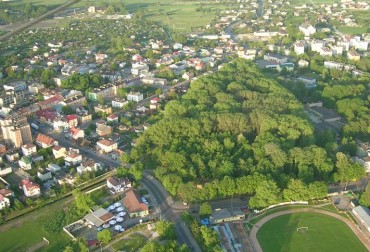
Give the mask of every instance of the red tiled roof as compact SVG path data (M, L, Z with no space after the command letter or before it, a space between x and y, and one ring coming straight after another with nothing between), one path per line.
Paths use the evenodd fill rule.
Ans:
M108 146L114 145L114 142L111 141L106 139L103 139L97 142L103 145Z
M36 117L41 118L43 118L47 120L52 121L57 117L57 112L54 110L49 108L49 109L40 110L36 112Z
M148 211L148 205L145 205L147 204L141 202L140 197L137 191L135 190L129 190L131 191L127 191L126 196L124 199L124 204L130 213L137 212Z
M36 142L43 143L47 145L53 145L54 143L54 139L46 135L42 134L38 134L36 138Z
M49 107L49 104L52 104L57 103L64 100L63 96L62 96L58 94L59 95L56 95L50 98L43 101L38 102L38 105L42 107L47 106L45 107Z
M40 188L38 184L35 183L28 179L23 179L20 184L21 184L22 188L24 185L26 189L29 190L35 188Z
M74 114L70 114L72 115L68 115L64 117L69 121L73 120L77 120L77 116Z
M13 192L7 189L1 189L0 191L0 195L5 196L5 197L8 196L12 195Z
M107 118L111 119L115 119L119 117L115 114L112 114L107 117Z

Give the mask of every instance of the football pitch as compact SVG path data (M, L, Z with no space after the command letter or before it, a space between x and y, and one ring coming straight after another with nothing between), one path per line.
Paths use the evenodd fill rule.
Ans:
M297 251L302 252L308 251L323 252L340 252L357 251L355 252L367 251L361 242L346 224L332 217L323 214L315 213L293 213L279 216L270 220L262 226L257 233L257 238L264 252L293 252Z

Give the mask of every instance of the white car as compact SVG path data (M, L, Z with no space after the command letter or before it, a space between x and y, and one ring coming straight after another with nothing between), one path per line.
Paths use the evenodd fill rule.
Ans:
M113 228L117 231L120 231L123 227L121 225L117 225Z
M121 204L123 203L118 202L114 203L114 206L117 207L121 207L123 205Z
M105 229L110 227L110 224L104 224L102 227Z
M118 212L120 212L124 211L124 208L123 207L119 207L115 210Z
M127 215L127 213L123 211L119 213L118 214L119 217L123 217Z

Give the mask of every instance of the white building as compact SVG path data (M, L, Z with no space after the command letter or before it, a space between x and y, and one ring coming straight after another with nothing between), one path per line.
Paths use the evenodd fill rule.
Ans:
M10 202L9 198L6 197L1 194L0 195L0 210L4 209L5 208L10 206Z
M131 73L134 75L143 75L149 72L149 66L147 64L140 62L138 63L134 63L132 64Z
M107 186L112 194L116 194L116 193L124 191L132 187L131 183L128 178L123 178L111 177L107 179Z
M97 149L105 153L109 153L117 149L118 147L117 143L114 142L106 139L103 139L97 142Z
M370 210L366 207L362 206L358 206L352 209L353 214L356 216L356 217L367 229L370 233Z
M298 42L294 43L294 52L298 55L304 54L305 52L305 42L303 41L296 41Z
M332 61L324 61L324 67L326 68L333 69L342 70L343 68L343 64L341 63L336 62Z
M304 23L299 26L299 30L307 37L308 37L313 34L316 33L316 28L312 26L313 25L306 23Z
M138 102L142 100L143 100L143 94L139 92L130 92L127 96L127 100L129 101L133 101Z
M28 143L30 144L26 144L21 147L22 152L24 156L31 156L33 154L37 153L37 150L35 145Z
M28 179L25 179L21 181L20 186L20 190L21 188L24 192L25 196L30 197L34 197L39 196L41 192L40 190L40 186L32 181Z
M315 52L319 52L319 54L321 50L325 45L325 41L321 40L315 40L317 39L313 40L312 40L310 44L311 48L311 50Z
M115 108L121 108L128 104L128 101L124 99L116 98L113 100L112 101L112 107Z

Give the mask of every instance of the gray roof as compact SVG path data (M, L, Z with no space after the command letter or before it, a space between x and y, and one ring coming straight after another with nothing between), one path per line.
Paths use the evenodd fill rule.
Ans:
M243 216L246 214L238 208L230 208L228 209L221 209L213 211L211 217L210 216L210 221L213 222L215 220L224 219L232 217Z
M85 219L97 227L99 227L100 226L114 217L114 215L105 209L101 208L85 216Z
M367 226L368 227L370 227L370 211L367 207L361 206L356 206L352 211L359 216L362 220Z

